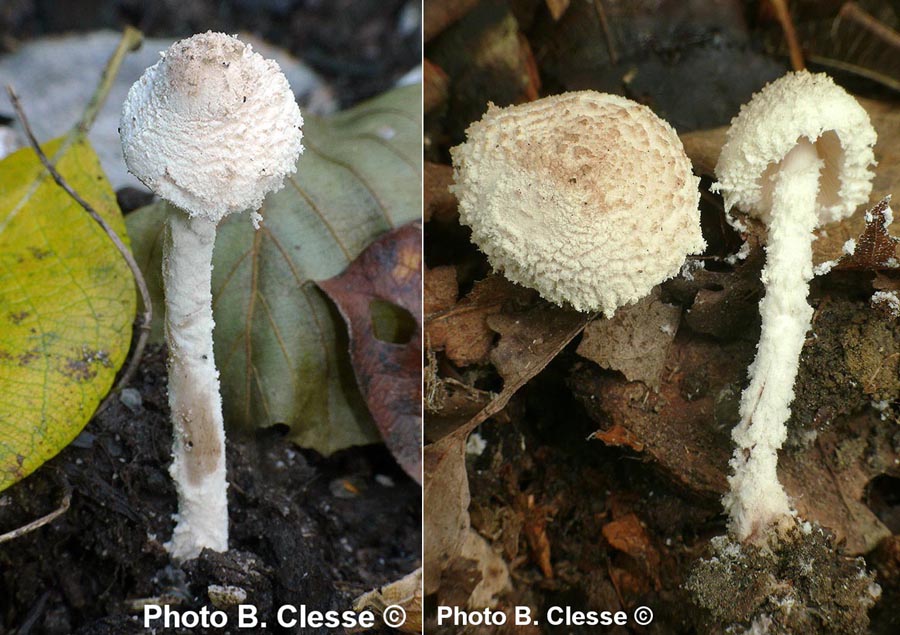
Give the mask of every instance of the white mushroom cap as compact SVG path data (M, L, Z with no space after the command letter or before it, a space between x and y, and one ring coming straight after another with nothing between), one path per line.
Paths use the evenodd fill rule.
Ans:
M814 144L818 154L823 160L816 210L821 224L836 221L846 217L867 200L871 191L873 174L868 168L874 164L873 148L876 134L865 111L855 99L825 75L801 71L788 74L769 84L756 94L733 120L716 167L718 182L713 188L723 193L726 209L736 207L768 222L775 176L781 161L802 136Z
M610 317L617 308L644 298L656 285L678 273L687 255L701 252L705 247L700 228L698 180L674 130L645 106L614 95L587 91L567 93L508 108L490 107L483 119L469 126L467 142L451 150L461 221L472 228L472 239L488 257L493 267L514 282L536 289L545 298L558 304L570 303L576 310L601 310Z
M302 118L289 84L275 61L265 59L237 38L220 33L206 32L175 43L130 89L123 110L119 129L127 168L153 191L193 216L202 216L216 223L230 213L259 208L266 193L282 188L284 177L294 172L302 146Z

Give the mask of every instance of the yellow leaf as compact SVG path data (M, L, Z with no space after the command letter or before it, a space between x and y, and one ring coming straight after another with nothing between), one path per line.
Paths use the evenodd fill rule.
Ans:
M127 356L136 304L134 283L126 263L100 226L47 175L33 150L27 147L0 161L0 491L26 476L66 446L82 429L112 385L116 372ZM42 147L71 186L85 198L124 240L126 236L123 219L95 152L83 136L74 135L49 142Z

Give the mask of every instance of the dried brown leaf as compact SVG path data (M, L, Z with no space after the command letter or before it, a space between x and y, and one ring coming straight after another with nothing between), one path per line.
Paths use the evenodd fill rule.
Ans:
M443 572L457 560L470 523L468 508L470 500L465 464L466 441L471 431L489 418L501 412L512 397L525 383L544 368L585 327L591 316L541 303L517 314L496 314L489 317L489 324L502 338L490 357L504 379L504 389L497 396L466 423L425 448L425 553L424 562L426 595L435 592L441 587Z
M388 232L365 249L343 273L333 278L319 282L319 286L334 301L346 323L350 337L350 354L357 382L387 447L401 466L412 478L421 483L421 389L422 383L421 298L421 223L416 222ZM378 319L388 321L387 330L397 330L399 342L380 340L377 333ZM391 308L386 311L388 318L379 318L373 311L382 306ZM411 332L403 334L403 323L409 317L413 322Z
M607 428L610 423L625 430L680 483L703 493L719 495L726 489L725 471L731 452L729 430L737 415L737 403L747 366L752 358L754 343L741 341L721 343L707 338L678 337L670 349L666 365L669 370L664 376L657 394L640 383L630 383L619 377L585 368L573 373L570 383L591 417Z
M711 176L715 176L715 166L722 148L726 142L727 125L711 129L693 131L679 135L686 153L692 163L695 173Z
M474 559L458 556L445 563L443 567L441 585L437 590L437 597L440 604L446 606L452 606L467 607L473 593L482 581L482 574L478 562ZM467 539L471 534L470 529L466 534Z
M494 332L489 328L487 320L490 315L500 313L506 306L510 307L534 297L534 292L514 284L501 276L492 276L476 283L472 291L454 306L446 311L430 314L426 322L426 331L430 347L434 350L443 350L448 358L459 367L486 362L495 338Z
M516 392L538 373L545 368L562 349L581 332L593 316L542 303L517 314L496 314L488 317L488 323L502 338L491 354L491 360L505 382L502 391L466 423L449 435L464 440L479 425L502 411Z
M553 579L554 573L551 561L551 546L547 532L547 523L553 511L542 505L535 504L534 497L530 495L520 494L518 498L518 505L523 521L523 529L533 558L546 579Z
M531 46L524 34L518 33L519 49L519 56L520 66L528 80L524 85L522 98L518 101L532 101L537 100L540 96L541 82L539 69Z
M592 434L590 438L599 440L610 446L628 447L638 452L644 451L644 444L633 434L629 430L618 424L615 424L607 430L600 430Z
M511 507L496 504L494 500L488 500L479 505L474 501L470 510L472 525L479 533L487 537L493 545L501 547L501 554L507 562L513 562L517 560L520 550L520 540L524 527L524 519L522 514Z
M387 607L394 605L402 606L406 613L406 622L396 629L405 633L422 633L422 569L420 568L406 576L389 584L363 594L354 601L353 608L358 612L368 608L380 615Z
M876 290L885 291L893 291L895 292L900 291L900 279L880 272L878 272L873 280L872 285Z
M507 565L486 540L473 529L469 529L461 551L461 558L467 562L474 562L478 573L478 581L472 590L466 601L459 604L466 605L472 609L482 609L496 605L496 597L509 587L509 573ZM446 599L442 596L442 602Z
M605 524L602 528L602 534L612 548L629 556L642 566L643 571L654 583L655 587L659 589L661 585L659 575L661 560L660 554L654 545L647 530L637 515L632 512Z
M423 213L425 221L435 220L443 222L455 222L458 215L456 197L449 191L449 187L453 182L453 169L447 165L425 161L424 168L424 209Z
M440 404L425 405L427 414L425 425L426 438L430 441L435 441L451 433L463 425L482 410L495 397L492 393L464 384L452 378L442 378L438 377L443 393Z
M607 523L602 528L602 534L609 544L615 549L636 558L644 559L653 554L658 562L658 555L650 542L649 534L636 514L630 513Z
M455 266L441 266L430 269L426 268L423 293L424 314L426 318L436 313L448 310L453 307L457 300L458 294L458 286Z
M469 509L470 497L465 462L467 435L450 434L427 446L424 451L425 484L423 493L424 501L424 553L423 562L425 595L429 595L438 591L444 571L459 555L470 527Z
M782 452L779 459L779 477L801 517L814 521L834 532L838 539L846 540L846 553L861 554L869 552L883 539L891 535L890 531L866 504L866 489L872 479L893 468L898 454L888 434L884 430L884 423L869 410L848 420L846 429L851 432L841 434L833 430L820 434L815 442L800 452Z
M593 315L560 308L543 302L519 313L499 313L488 316L487 322L491 329L500 335L501 339L491 354L491 361L504 380L504 394L511 388L520 387L544 368L592 319Z
M658 395L640 385L587 367L571 375L570 384L592 418L608 428L609 422L625 431L678 482L695 491L717 498L727 490L726 478L732 447L730 432L738 417L738 405L748 366L754 354L754 342L738 339L721 344L704 338L678 336L671 348ZM871 480L892 467L899 456L883 423L868 411L835 419L831 414L831 425L818 433L817 442L799 447L796 442L779 452L779 475L802 517L820 523L846 542L849 553L865 553L886 535L887 529L865 503L865 487ZM823 369L821 375L798 383L796 403L822 402L823 381L847 381L852 369L844 369L839 376L836 368ZM831 339L855 327L846 320L831 320L843 330ZM882 397L900 398L900 385L891 384L893 392ZM807 347L828 336L823 330L807 343ZM825 329L824 318L819 318L818 328ZM866 304L859 303L857 310L867 311ZM822 364L811 358L803 364Z
M639 381L653 388L658 388L669 346L675 337L681 317L681 308L664 303L655 295L651 295L635 304L618 309L612 319L595 319L585 328L583 337L577 349L577 353L605 368L622 372L629 381Z
M883 199L865 214L865 229L856 241L855 249L850 253L841 257L834 268L841 270L853 270L874 271L884 269L897 269L898 263L896 251L898 240L889 234L885 215L889 212L889 199Z

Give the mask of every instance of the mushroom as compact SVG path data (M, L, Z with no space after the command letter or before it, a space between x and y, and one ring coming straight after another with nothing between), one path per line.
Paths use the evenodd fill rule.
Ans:
M618 96L581 90L506 108L490 107L482 119L467 128L467 142L452 149L455 185L450 187L459 199L460 220L472 228L472 240L486 254L495 270L502 271L509 280L536 289L544 298L561 305L567 303L580 311L601 311L611 317L617 308L644 298L654 286L678 273L687 255L701 252L705 247L699 223L699 179L692 174L691 165L674 130L647 107Z
M762 329L755 360L749 368L749 383L740 400L740 421L732 433L736 447L731 463L730 490L723 501L729 516L729 531L740 541L764 542L767 527L788 528L794 513L776 472L777 454L786 437L786 427L800 355L813 312L806 299L813 272L812 253L813 230L821 224L845 218L869 198L876 135L862 106L824 74L790 73L768 85L753 97L732 122L716 168L717 183L712 187L723 194L727 213L736 206L767 224L766 264L762 276L766 291L760 305Z
M196 558L204 547L220 552L228 549L228 527L224 433L218 374L213 357L211 287L212 255L218 221L229 214L250 209L255 227L261 218L256 211L267 193L282 188L284 177L294 172L302 149L301 114L287 81L276 62L265 59L237 38L209 31L175 43L130 89L122 113L119 129L127 168L155 193L172 204L167 215L162 268L166 303L165 332L168 349L169 400L174 431L173 460L170 470L178 491L179 507L172 539L166 546L176 560Z

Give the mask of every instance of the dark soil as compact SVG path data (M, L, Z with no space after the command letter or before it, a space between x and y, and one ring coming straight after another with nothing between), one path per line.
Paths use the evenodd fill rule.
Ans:
M712 540L709 557L697 563L686 584L705 614L701 620L704 629L712 633L720 632L716 625L726 624L759 625L772 635L810 632L849 635L866 631L869 625L868 610L882 594L873 574L867 572L865 560L848 558L837 553L832 535L818 526L804 523L770 536L766 547L736 543L725 536Z
M495 609L512 617L517 606L529 607L533 616L542 616L553 606L568 606L580 611L625 611L629 616L628 627L571 626L563 632L578 635L644 632L662 635L724 632L720 625L746 622L773 609L772 597L798 609L776 623L772 633L896 633L896 605L900 592L900 540L888 540L862 564L860 560L844 555L831 536L816 527L812 541L787 541L766 558L756 553L740 555L738 564L720 558L719 570L710 559L710 540L727 533L719 496L692 491L643 454L628 448L610 447L590 438L599 424L576 396L584 374L591 372L574 352L574 342L514 397L501 416L482 424L476 432L485 442L483 453L466 457L471 500L470 511L473 528L487 538L509 567L510 588L498 596ZM438 627L437 605L453 604L447 598L472 591L463 578L451 576L426 603L426 632L438 635L537 635L564 631L545 626ZM631 537L632 543L612 543L605 528L633 516L639 519L643 530ZM641 605L654 610L653 623L645 629L637 627L629 618ZM721 611L715 616L696 605L698 594ZM893 508L873 495L868 504L880 511ZM695 585L706 580L705 595L686 586L692 573ZM881 587L880 601L866 614L873 603L873 577ZM896 483L890 478L883 494L896 501ZM542 571L540 563L544 548L551 564L551 576ZM732 579L722 577L721 567L732 571Z
M277 429L259 432L254 438L229 439L228 453L231 550L225 554L206 552L197 560L180 566L173 563L163 547L172 530L177 498L167 472L171 434L165 388L165 352L156 348L146 356L127 394L115 397L70 446L33 475L0 495L0 532L11 530L53 510L69 487L72 493L71 509L49 525L0 546L0 632L93 635L147 632L140 619L142 603L170 604L175 610L210 607L209 585L241 587L262 618L274 623L274 607L305 604L318 610L347 609L358 594L411 573L420 563L420 488L403 473L383 447L356 448L326 459L286 443ZM164 632L225 633L235 629L184 629ZM230 624L236 624L236 609L227 610ZM250 632L283 632L271 627Z
M507 409L509 420L488 422L477 430L487 444L481 456L470 456L467 464L472 501L470 507L473 528L491 539L510 569L511 589L499 598L497 609L512 616L515 606L530 606L533 616L541 616L552 606L566 606L585 611L632 611L640 605L651 607L656 617L646 632L664 634L691 632L694 609L682 585L682 573L702 552L703 536L721 533L724 527L717 498L698 498L673 485L670 478L633 452L604 446L601 441L585 441L597 427L573 396L567 380L578 360L571 345L516 396ZM640 517L650 538L645 561L611 548L600 531L604 524L632 515ZM534 635L561 632L547 626L519 627L507 626L464 630L468 634ZM553 574L547 577L536 564L539 558L533 536L544 533ZM589 635L600 632L624 635L634 628L586 626L570 626L563 631L574 635ZM453 627L438 627L432 604L425 632L446 635L461 632ZM540 517L547 520L542 530L530 529Z

